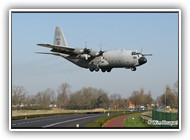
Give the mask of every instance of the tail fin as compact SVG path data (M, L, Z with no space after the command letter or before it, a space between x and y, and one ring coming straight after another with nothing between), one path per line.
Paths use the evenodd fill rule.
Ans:
M66 47L68 46L63 34L63 32L60 26L56 26L55 30L54 39L54 45Z

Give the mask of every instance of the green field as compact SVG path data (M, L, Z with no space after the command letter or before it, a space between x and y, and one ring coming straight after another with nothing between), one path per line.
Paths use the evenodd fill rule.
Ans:
M125 127L150 127L147 123L143 123L141 116L141 113L136 113L132 114L129 114L127 118L125 120Z

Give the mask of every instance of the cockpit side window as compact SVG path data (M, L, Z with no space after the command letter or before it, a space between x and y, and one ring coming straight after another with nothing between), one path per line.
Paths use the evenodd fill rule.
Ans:
M136 52L132 52L132 55L136 55Z

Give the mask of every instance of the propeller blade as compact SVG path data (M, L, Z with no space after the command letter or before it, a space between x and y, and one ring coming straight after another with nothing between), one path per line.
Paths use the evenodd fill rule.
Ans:
M152 56L152 54L142 54L142 56Z
M105 51L102 50L102 47L100 43L100 48L99 55L98 56L104 55L103 54Z
M102 55L105 51L100 50L99 53L99 55Z

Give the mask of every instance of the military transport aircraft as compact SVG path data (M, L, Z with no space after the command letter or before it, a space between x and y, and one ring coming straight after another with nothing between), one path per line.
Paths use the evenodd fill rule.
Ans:
M102 72L109 72L114 68L122 68L131 69L132 71L136 71L136 67L145 64L148 60L144 57L146 56L150 56L153 54L143 54L137 51L129 50L122 49L117 51L101 51L103 50L97 51L86 48L86 46L83 48L73 48L69 47L64 37L64 35L60 26L56 26L54 37L54 41L53 45L49 44L36 44L39 46L48 47L46 48L51 48L51 53L39 52L36 53L43 54L48 54L58 56L60 56L75 64L80 67L89 69L91 72L96 71L96 72L100 70L100 68Z

